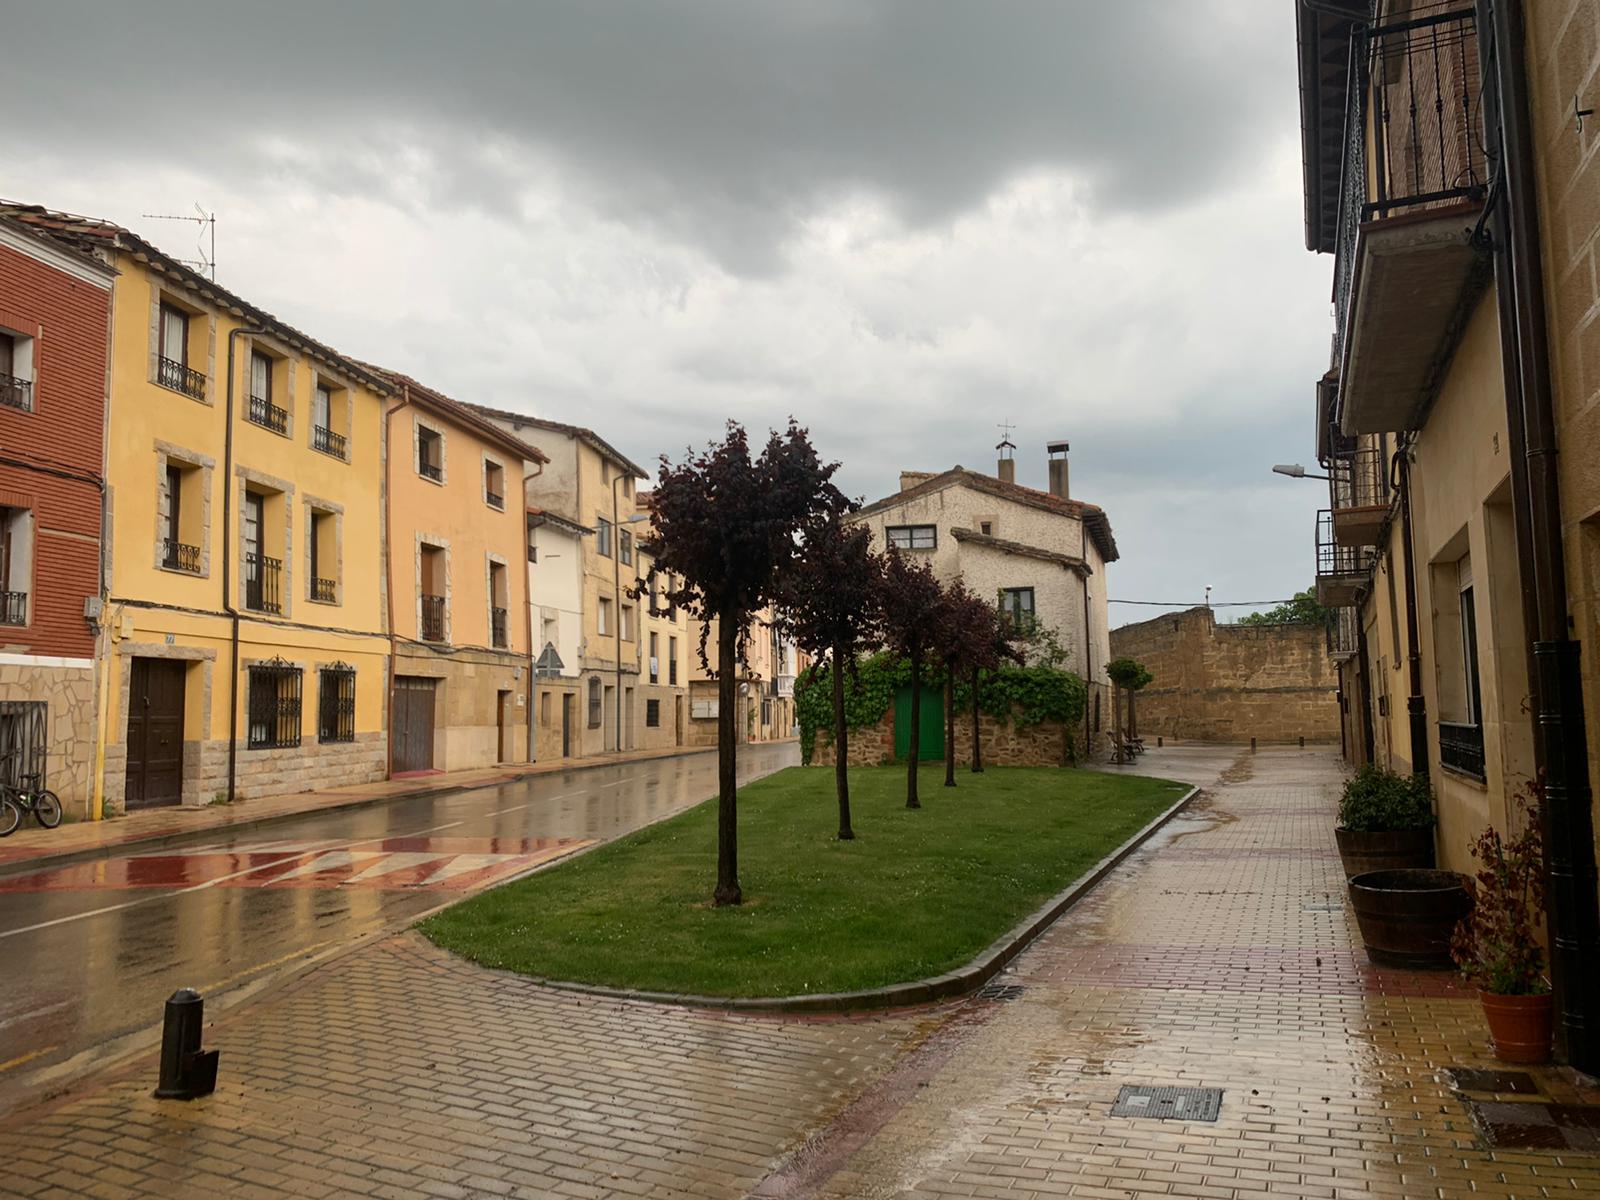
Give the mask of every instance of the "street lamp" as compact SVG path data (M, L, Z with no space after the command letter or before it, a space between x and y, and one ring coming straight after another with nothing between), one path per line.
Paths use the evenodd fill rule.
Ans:
M1273 472L1293 478L1302 479L1309 479L1328 480L1329 476L1311 474L1300 464L1276 464L1271 468Z

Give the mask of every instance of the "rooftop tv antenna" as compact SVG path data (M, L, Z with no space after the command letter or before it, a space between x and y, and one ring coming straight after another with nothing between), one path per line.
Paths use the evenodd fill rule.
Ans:
M1002 439L996 446L1002 459L1011 457L1017 447L1010 439L1010 435L1015 427L1012 423L1006 421L996 425L1002 430Z
M194 206L197 215L142 213L143 218L196 223L197 227L196 258L191 259L177 258L178 262L208 276L214 284L216 279L215 268L215 214L206 210L197 202Z

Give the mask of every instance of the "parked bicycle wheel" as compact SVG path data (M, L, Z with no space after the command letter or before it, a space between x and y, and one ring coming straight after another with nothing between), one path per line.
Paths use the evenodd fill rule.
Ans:
M34 794L33 811L40 824L45 828L54 829L61 823L63 811L61 803L53 791L41 790Z
M0 838L8 836L16 830L21 820L21 810L9 795L0 795Z

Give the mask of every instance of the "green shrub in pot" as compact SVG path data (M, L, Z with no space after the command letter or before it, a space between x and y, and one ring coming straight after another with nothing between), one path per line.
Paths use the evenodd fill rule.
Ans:
M1339 826L1352 832L1371 833L1431 829L1435 823L1432 795L1426 776L1405 776L1367 764L1346 783L1339 807Z

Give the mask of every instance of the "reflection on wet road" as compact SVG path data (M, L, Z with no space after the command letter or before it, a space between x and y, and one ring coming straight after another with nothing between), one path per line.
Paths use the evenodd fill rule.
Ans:
M55 1065L158 1023L164 998L178 987L195 987L211 998L226 989L266 978L279 969L601 841L617 837L707 798L716 790L716 755L695 755L559 773L468 792L397 800L362 810L312 815L180 849L169 848L0 879L0 1112L28 1098L63 1072ZM740 748L740 779L753 779L799 761L791 743Z

